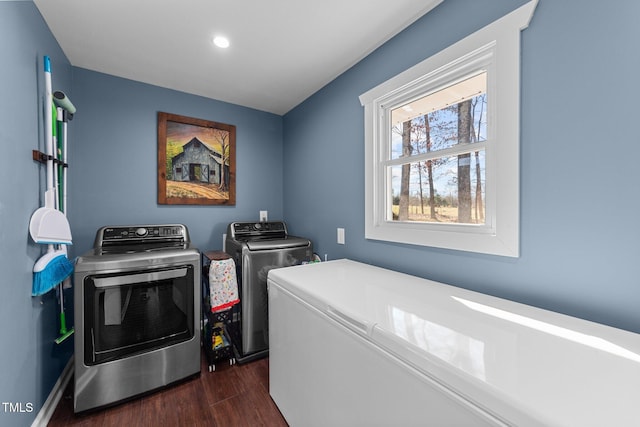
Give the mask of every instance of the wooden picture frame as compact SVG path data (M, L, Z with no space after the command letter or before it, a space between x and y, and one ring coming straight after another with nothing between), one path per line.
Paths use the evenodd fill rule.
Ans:
M162 112L158 112L158 204L189 205L235 205L236 191L236 163L235 159L236 129L234 125L220 123Z

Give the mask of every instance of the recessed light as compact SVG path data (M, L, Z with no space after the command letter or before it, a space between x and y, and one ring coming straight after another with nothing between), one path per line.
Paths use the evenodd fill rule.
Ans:
M214 36L213 42L215 45L221 48L228 48L230 44L228 39L226 37L220 36L216 36L215 38Z

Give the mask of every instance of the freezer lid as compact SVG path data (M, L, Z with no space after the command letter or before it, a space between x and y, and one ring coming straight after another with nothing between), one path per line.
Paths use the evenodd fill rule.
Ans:
M630 425L640 420L640 407L637 403L637 386L640 382L640 335L498 298L348 260L339 260L269 271L269 284L281 287L429 377L433 378L460 395L516 425Z

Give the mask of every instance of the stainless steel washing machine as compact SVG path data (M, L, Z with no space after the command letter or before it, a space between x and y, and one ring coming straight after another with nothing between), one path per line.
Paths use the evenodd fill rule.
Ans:
M241 363L267 356L268 352L268 311L267 274L272 269L295 265L311 261L313 256L312 242L308 239L289 235L285 223L280 221L270 222L234 222L228 225L225 246L226 252L233 257L236 265L239 288L240 302L234 313L237 319L232 330L233 340L236 353L236 360Z
M74 412L79 412L115 403L200 373L200 286L201 274L199 250L191 246L187 228L181 224L102 227L98 230L93 250L77 258L74 275L75 356Z

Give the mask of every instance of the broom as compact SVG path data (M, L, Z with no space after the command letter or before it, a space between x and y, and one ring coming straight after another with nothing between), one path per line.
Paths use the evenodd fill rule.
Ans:
M33 273L32 296L37 296L45 294L55 287L59 283L63 281L73 273L74 267L72 263L68 260L66 248L64 245L61 249L55 250L52 244L49 243L47 253L36 262L33 269Z
M32 295L35 296L43 295L51 290L59 283L63 281L72 274L74 267L72 263L68 260L66 246L62 245L59 249L54 249L54 244L48 244L47 248L47 253L36 262L33 269ZM52 162L47 162L47 167L53 167ZM53 122L54 126L53 139L55 139L55 122Z
M32 296L38 296L48 292L65 279L70 276L73 271L73 265L66 256L67 252L65 247L55 250L53 244L48 244L47 253L38 260L34 266L33 271ZM45 130L47 155L50 157L47 161L47 174L48 188L53 189L52 181L53 173L53 157L52 157L57 124L54 120L56 113L56 109L53 103L51 85L51 74L49 57L44 56L45 86Z

